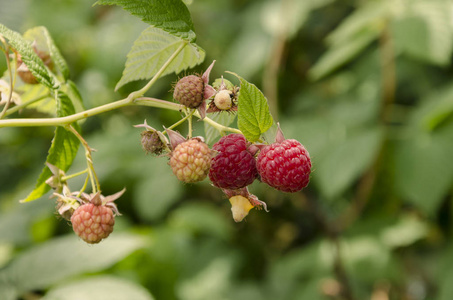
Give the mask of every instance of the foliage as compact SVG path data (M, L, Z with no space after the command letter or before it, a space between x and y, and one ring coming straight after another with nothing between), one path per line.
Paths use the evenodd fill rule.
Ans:
M225 127L238 125L250 141L272 141L277 120L288 138L298 138L310 152L314 165L310 186L301 193L281 194L257 182L249 189L268 204L270 212L252 211L243 224L232 223L228 200L205 181L197 185L181 185L171 173L164 157L146 157L139 144L140 134L132 125L146 121L159 130L179 121L185 112L131 106L70 123L97 152L92 153L103 193L113 193L127 186L127 193L117 203L123 215L117 218L117 230L100 245L87 246L75 238L66 222L55 219L54 200L48 200L46 180L52 173L42 163L48 161L65 171L77 172L87 167L86 148L78 150L79 139L61 125L54 131L46 127L0 128L0 298L98 299L101 287L108 299L210 299L366 299L384 297L391 299L452 299L451 255L453 170L452 33L452 3L446 0L308 1L281 0L215 1L144 1L98 1L94 7L91 0L63 3L48 0L31 2L0 0L1 36L15 49L40 83L39 87L15 82L23 102L37 100L29 110L14 111L1 120L69 116L85 111L83 107L111 105L114 99L149 96L172 101L169 86L179 72L195 67L199 74L214 58L217 62L210 76L214 79L222 75L241 86L238 114L207 114L210 119ZM194 135L205 135L212 145L223 133L205 122L193 122ZM53 69L41 63L30 42L41 39L56 65ZM141 79L152 79L157 73L159 78L148 92ZM160 68L182 46L182 50L167 68L159 74ZM10 79L4 59L0 65L7 83ZM70 187L84 185L84 178L76 177ZM177 130L184 132L189 128L182 124ZM27 197L38 177L35 191ZM19 204L18 199L37 200ZM152 51L141 53L142 46Z

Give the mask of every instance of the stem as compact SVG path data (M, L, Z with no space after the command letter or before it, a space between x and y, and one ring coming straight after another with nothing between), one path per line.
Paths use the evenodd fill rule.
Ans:
M95 193L100 190L100 184L93 165L92 154L91 156L92 150L88 144L78 132L70 125L64 127L66 128L66 129L74 134L79 140L85 149L85 154L88 168L87 169L89 177L90 177L92 188L93 193Z
M13 107L7 110L5 114L5 116L6 116L10 115L24 108L29 105L44 99L47 97L49 97L49 95L44 95L28 101L21 104Z
M183 41L183 42L164 64L161 68L147 84L141 89L130 94L128 98L131 102L140 97L144 95L154 84L160 77L164 72L166 69L179 54L184 48L188 43L188 41Z
M168 127L161 133L165 134L167 129L170 129L170 130L178 126L184 122L188 119L192 117L194 111L190 112L192 113L186 115L184 118L180 119L180 120L169 127Z
M21 127L40 126L65 126L79 120L93 116L98 114L134 104L139 97L143 96L144 93L150 89L180 52L184 49L188 42L184 41L165 63L150 81L141 89L130 94L127 98L110 103L94 108L75 114L68 116L56 118L40 118L0 120L0 127L16 127L23 126ZM148 106L153 106L175 110L179 110L175 106L167 104L163 104L167 101L158 100L160 101L152 102L157 105L153 105L148 102Z
M86 170L83 170L79 172L69 175L65 176L61 178L62 181L66 181L76 177L80 175L84 174L88 172L88 169L84 169Z
M189 139L192 138L192 130L193 132L192 123L192 117L195 110L193 108L190 114L188 114L189 119L188 117L188 137Z
M7 68L9 72L10 82L10 89L9 93L8 98L2 111L0 114L0 119L1 119L5 116L6 112L8 109L12 98L14 86L14 81L12 72L11 65L9 58L9 45L7 44L6 43L2 37L1 41L5 44L5 48L4 50L2 49L5 55L6 59Z

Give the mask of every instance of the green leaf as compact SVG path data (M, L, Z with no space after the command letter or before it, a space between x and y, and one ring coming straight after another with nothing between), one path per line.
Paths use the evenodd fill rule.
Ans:
M407 7L401 16L395 20L392 27L396 48L412 56L444 67L450 63L453 46L453 28L451 21L453 15L451 11L451 2L440 0L422 0L420 1L412 1L408 2Z
M375 40L378 35L378 32L371 30L367 30L358 34L352 39L338 45L330 48L315 64L309 72L309 75L312 79L317 80L329 74L350 61L351 60Z
M338 142L338 145L333 145L320 157L315 157L312 162L316 169L313 173L313 177L318 186L320 191L325 197L330 198L338 196L348 188L373 162L379 150L382 137L381 131L377 128L362 130L358 133L347 137L343 140Z
M248 141L254 142L258 140L262 134L266 132L273 124L273 119L269 111L269 107L266 99L263 94L255 85L248 82L237 74L230 72L234 75L239 78L241 84L238 99L238 126Z
M218 123L225 126L228 126L233 123L236 117L236 113L221 112L219 113L213 113L208 115L209 118ZM205 134L206 142L207 144L211 144L215 142L216 138L220 136L220 132L217 129L205 122L204 125Z
M163 217L179 198L182 191L182 186L178 180L168 168L168 161L165 159L154 158L151 162L142 181L137 184L134 194L136 194L133 204L137 213L142 220L149 221L155 221ZM159 190L159 196L153 196L157 190Z
M69 68L66 62L58 48L50 35L46 27L40 27L42 30L47 39L47 43L50 53L50 55L53 61L56 66L60 71L63 76L63 77L66 81L69 77L70 73Z
M10 279L12 286L23 292L35 289L43 289L72 276L83 273L100 271L109 267L119 261L144 245L143 238L128 234L117 234L113 233L109 238L96 245L89 245L79 239L73 234L63 237L53 239L48 242L34 247L20 254L8 267L3 270L3 275Z
M135 283L120 278L109 276L97 276L73 282L59 286L50 290L45 296L40 299L45 300L78 300L82 299L87 300L97 300L101 299L118 300L128 299L139 300L150 300L154 299L150 293L143 287Z
M68 170L76 156L79 144L79 141L75 135L59 125L56 129L55 133L46 161L64 171ZM20 202L26 202L38 199L50 190L50 187L45 182L52 174L48 167L45 166L37 181L35 189L23 200ZM61 117L69 115L75 112L73 104L67 95L59 91L57 99L57 116ZM71 125L78 131L80 131L80 127L76 122Z
M24 33L24 38L31 41L31 42L36 41L38 45L46 48L45 51L49 53L52 59L52 61L61 73L66 81L69 77L69 69L67 64L56 45L46 27L42 26L38 26L40 27L35 27L28 30Z
M196 37L192 20L188 9L184 3L180 0L104 0L100 0L95 3L101 5L118 5L122 7L133 15L137 16L147 23L163 30L175 36L194 42Z
M327 38L329 48L327 52L323 54L316 64L312 68L309 73L312 79L317 80L329 74L350 61L375 40L379 35L383 27L382 25L389 12L389 8L394 7L385 1L371 2L365 2L363 6L358 9L340 24Z
M395 176L394 183L398 194L417 206L430 216L436 212L445 196L451 188L453 179L453 161L452 157L453 141L453 121L450 124L431 133L416 132L413 137L409 139L396 144L394 155L394 162Z
M39 82L47 86L48 88L55 89L59 86L56 82L54 77L51 73L47 68L44 63L35 52L30 42L26 40L18 33L9 29L2 24L0 24L0 34L4 36L8 41L11 46L20 54L22 60Z
M125 84L131 81L143 79L148 79L154 76L165 63L175 52L178 48L185 44L184 48L169 65L161 76L175 72L178 73L185 69L193 67L203 61L205 57L205 51L197 45L193 43L189 43L178 37L170 34L156 27L149 27L142 32L140 36L135 42L131 50L128 54L125 68L122 77L116 86L116 90Z

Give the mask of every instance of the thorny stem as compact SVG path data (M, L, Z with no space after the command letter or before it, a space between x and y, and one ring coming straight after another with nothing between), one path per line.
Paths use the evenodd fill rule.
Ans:
M92 188L93 193L100 191L100 184L97 176L94 169L92 157L91 152L92 154L92 150L89 146L85 139L70 125L64 127L66 128L66 129L74 134L79 140L85 149L85 154L88 168L87 169L88 173L88 177L90 177Z
M2 111L0 114L0 119L2 119L5 115L9 107L12 98L14 86L14 80L12 72L11 64L9 58L9 47L5 40L1 37L0 36L1 42L5 45L5 49L1 49L4 53L6 58L6 62L9 73L10 81L10 88L8 98Z

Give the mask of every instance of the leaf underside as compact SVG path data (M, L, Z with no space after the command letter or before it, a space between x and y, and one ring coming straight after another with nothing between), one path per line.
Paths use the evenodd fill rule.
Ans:
M191 68L203 61L205 57L205 51L197 45L193 43L189 43L179 37L172 35L165 31L155 27L147 27L141 34L134 44L128 55L125 68L122 77L116 86L116 90L125 84L132 81L152 78L181 45L186 44L184 48L168 66L161 75L162 76L175 72L178 73L186 69Z

